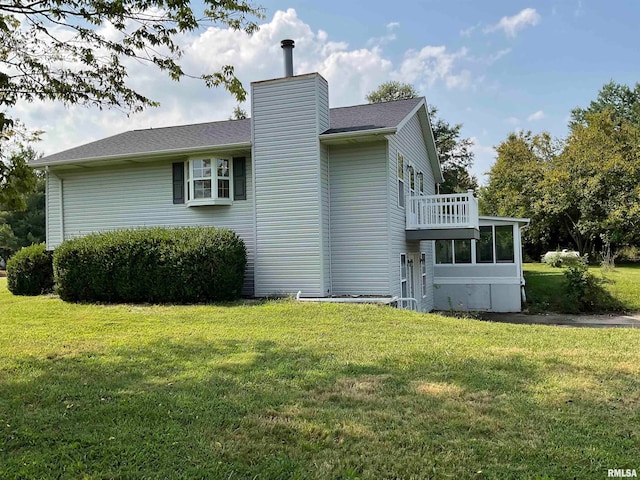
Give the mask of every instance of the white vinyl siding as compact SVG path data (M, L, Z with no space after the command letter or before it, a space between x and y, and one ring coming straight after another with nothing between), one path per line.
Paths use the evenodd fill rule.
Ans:
M47 249L52 250L63 241L62 194L62 180L50 172L46 175L46 237Z
M407 242L405 228L405 208L398 206L398 192L397 162L398 154L402 155L406 169L411 165L416 172L423 172L424 190L425 195L435 195L435 184L434 175L429 160L421 122L426 122L426 113L420 111L410 119L406 123L395 135L389 136L388 153L388 178L389 194L388 198L389 218L389 247L388 258L392 260L389 265L391 271L389 277L391 281L390 290L392 295L400 295L400 266L397 260L402 252L413 254L426 253L429 260L433 258L433 241L413 242ZM422 310L427 311L433 309L433 265L430 260L427 266L427 295L423 298L417 299ZM405 169L405 193L409 196L409 177Z
M332 292L336 295L389 295L388 240L388 231L385 225L387 205L386 150L386 141L377 143L330 147L331 203L331 256Z
M63 200L65 211L65 238L81 236L91 233L116 229L158 226L211 226L227 228L236 232L245 242L248 253L248 262L243 293L247 295L253 294L253 265L255 254L251 190L251 161L246 159L248 200L234 201L232 205L201 206L197 208L190 208L183 204L173 204L172 189L172 161L86 169L58 173L64 179Z
M323 279L324 291L328 294L332 294L331 265L331 240L330 189L330 177L329 154L329 148L325 145L320 145L320 162L322 213L323 262Z
M255 177L256 285L256 295L293 294L301 291L304 296L322 296L326 294L323 223L319 130L328 118L327 94L322 91L327 89L326 81L317 73L252 84L252 136Z

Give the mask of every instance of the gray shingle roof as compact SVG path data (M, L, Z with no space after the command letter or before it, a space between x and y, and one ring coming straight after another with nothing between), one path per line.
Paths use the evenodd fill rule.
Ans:
M396 127L416 106L423 98L422 97L412 99L372 104L367 104L348 107L334 108L330 110L330 129L324 132L324 134Z
M251 142L251 119L212 122L197 124L140 130L134 130L112 136L38 159L31 162L32 166L50 165L78 160L104 159L106 157L133 155L166 151L202 148ZM395 127L412 111L422 98L374 104L369 104L330 109L330 129L322 134L360 131Z

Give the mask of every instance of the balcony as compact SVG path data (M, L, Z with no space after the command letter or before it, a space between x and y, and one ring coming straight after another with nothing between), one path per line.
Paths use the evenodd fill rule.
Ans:
M466 193L456 194L417 196L408 197L406 203L406 240L468 239L479 239L478 202L471 190Z

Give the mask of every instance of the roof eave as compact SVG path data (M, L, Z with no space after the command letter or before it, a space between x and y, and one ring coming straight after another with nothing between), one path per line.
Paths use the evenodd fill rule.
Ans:
M30 163L29 166L36 169L40 168L57 166L78 164L114 162L124 160L149 159L149 160L165 158L181 155L191 155L208 152L216 152L245 149L251 149L251 142L239 142L239 143L216 145L210 146L192 147L177 149L171 149L148 152L133 153L74 159L53 161L47 161L45 157Z
M528 218L509 217L493 216L488 216L480 215L479 218L480 220L493 221L504 221L526 225L530 223L530 219Z
M397 133L397 127L385 127L381 128L354 131L338 132L318 135L322 143L327 143L346 142L350 140L363 140L367 137L373 137L384 136Z

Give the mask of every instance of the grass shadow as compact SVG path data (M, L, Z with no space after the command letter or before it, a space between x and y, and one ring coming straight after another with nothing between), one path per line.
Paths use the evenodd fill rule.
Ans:
M624 465L638 438L632 427L639 414L631 392L640 391L637 376L616 377L615 372L602 373L592 381L601 383L598 392L617 391L622 403L576 385L572 403L562 399L568 392L545 394L544 385L549 375L570 372L570 365L559 362L542 366L519 352L460 357L440 352L388 358L365 364L340 361L334 355L268 341L254 342L242 338L216 341L161 340L140 346L116 346L108 350L18 358L0 376L0 477L15 478L364 478L440 478L447 475L464 478L565 478L567 465L576 466L570 475L579 478L601 475L603 466Z

